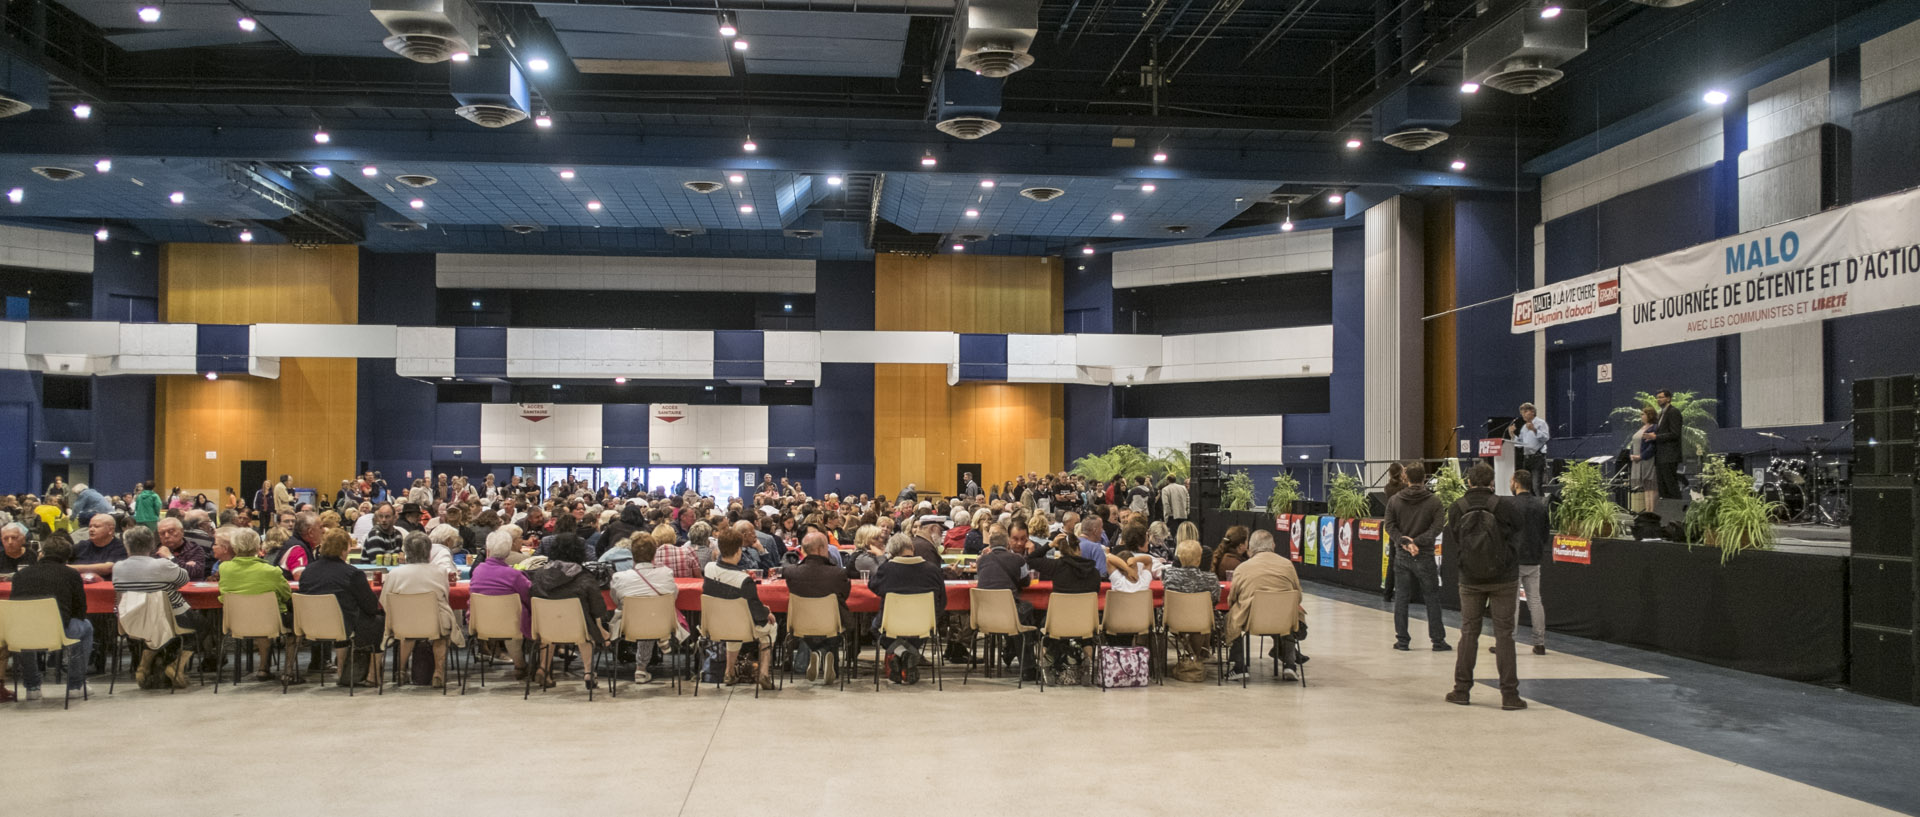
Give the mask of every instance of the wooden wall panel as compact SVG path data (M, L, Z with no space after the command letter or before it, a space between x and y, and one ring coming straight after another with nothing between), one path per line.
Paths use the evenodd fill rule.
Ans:
M1440 196L1426 202L1424 212L1425 289L1424 315L1442 315L1424 322L1425 420L1423 429L1425 445L1420 449L1428 458L1458 456L1457 446L1451 450L1458 407L1457 324L1455 315L1447 314L1457 306L1455 256L1455 202L1451 196ZM1470 428L1460 431L1463 438L1478 438L1481 431Z
M232 486L247 498L257 486L237 485L241 460L267 460L269 475L292 474L295 486L332 490L340 479L353 474L357 463L357 360L284 358L279 379L234 375L212 382L196 376L159 376L156 387L155 471L160 484L210 492ZM350 246L299 249L291 246L176 244L163 246L160 283L161 319L166 322L236 324L279 323L356 323L358 316L358 249Z
M944 255L922 258L882 254L876 258L876 329L883 331L948 331L972 333L1055 333L1063 326L1064 285L1061 261L1056 258Z

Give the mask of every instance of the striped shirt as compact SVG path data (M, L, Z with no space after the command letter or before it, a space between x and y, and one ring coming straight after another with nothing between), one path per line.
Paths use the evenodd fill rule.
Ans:
M171 561L150 556L131 556L116 565L113 577L113 585L116 593L165 592L175 615L187 612L190 607L178 591L188 583L189 575L185 569Z

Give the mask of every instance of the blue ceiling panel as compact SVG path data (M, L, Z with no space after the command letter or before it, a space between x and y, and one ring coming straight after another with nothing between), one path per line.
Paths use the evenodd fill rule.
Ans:
M387 57L403 59L383 46L382 42L390 33L369 11L367 2L352 3L356 8L343 12L334 11L332 3L321 5L325 13L297 6L285 12L260 12L255 15L263 28L304 54L323 56ZM230 19L226 26L235 27Z
M131 225L157 243L241 243L239 237L242 228L218 228L195 222L136 220ZM254 236L252 244L287 244L286 238L271 229L249 226L244 229L250 229Z
M981 176L916 172L889 175L882 196L880 215L903 228L922 233L1048 236L1069 239L1092 238L1166 238L1168 225L1185 225L1192 234L1205 235L1228 221L1272 191L1273 182L1172 179L1147 180L1076 177L997 177L994 189L980 188ZM1021 188L1050 187L1066 190L1065 195L1044 203L1020 196ZM1141 184L1150 182L1158 188L1152 193L1144 192ZM978 217L967 218L967 209L978 210ZM1115 212L1124 215L1124 221L1111 220Z
M735 16L742 36L750 44L745 63L751 73L838 76L891 77L899 73L910 17L901 15L819 12L741 11Z
M22 188L24 197L20 204L0 203L0 207L8 216L95 219L279 219L287 213L230 182L223 163L215 160L134 158L116 159L110 172L101 175L94 170L95 157L16 155L0 155L0 189ZM34 166L53 166L83 171L80 178L55 182L30 171ZM184 202L175 206L168 198L173 191L185 194Z
M578 166L573 180L560 178L561 167L524 165L483 165L440 163L382 164L380 177L368 178L346 169L338 175L395 211L432 224L493 225L524 224L555 226L658 228L677 227L744 230L779 230L786 221L779 202L782 187L796 187L797 173L742 170L743 184L727 183L727 170ZM397 174L425 174L441 180L435 185L415 189L391 181ZM684 189L684 181L720 181L725 188L709 195ZM410 209L410 201L418 197L426 203L421 210ZM753 206L753 213L739 212L742 205ZM596 200L603 206L596 211L587 206Z
M239 14L233 5L225 0L170 0L159 4L163 13L159 21L151 24L143 22L137 16L138 9L147 3L130 0L62 0L61 5L110 33L130 30L159 31L179 29L211 29L216 21L223 22L226 27L238 32L235 21Z
M549 4L538 4L539 8L570 57L592 59L616 59L703 62L721 62L727 59L727 47L718 34L716 17L710 13L682 13L621 8Z

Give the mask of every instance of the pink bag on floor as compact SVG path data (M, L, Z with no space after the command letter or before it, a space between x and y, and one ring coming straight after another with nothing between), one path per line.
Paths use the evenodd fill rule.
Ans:
M1098 652L1098 667L1101 686L1108 688L1144 687L1148 685L1150 660L1147 647L1130 647L1101 647Z

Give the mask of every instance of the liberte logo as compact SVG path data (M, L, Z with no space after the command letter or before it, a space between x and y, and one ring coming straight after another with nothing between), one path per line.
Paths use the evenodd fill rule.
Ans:
M1753 240L1745 244L1735 244L1725 249L1726 267L1725 274L1732 274L1788 262L1796 258L1800 249L1800 239L1795 232L1789 231L1779 236L1777 252L1774 237L1770 236Z

